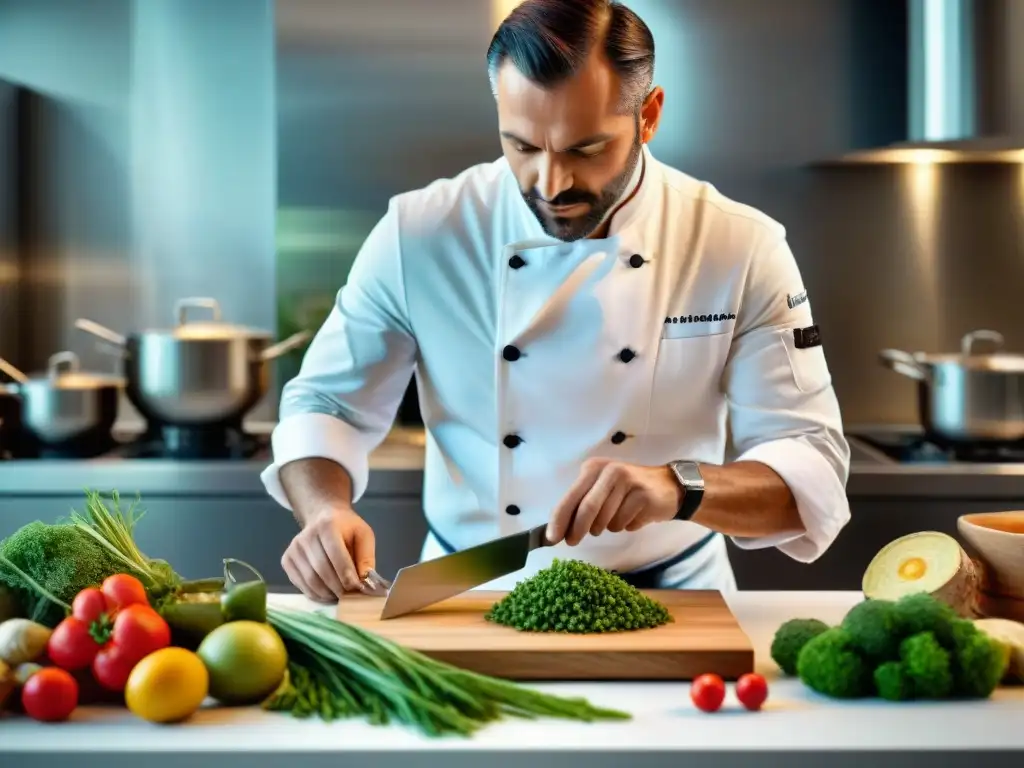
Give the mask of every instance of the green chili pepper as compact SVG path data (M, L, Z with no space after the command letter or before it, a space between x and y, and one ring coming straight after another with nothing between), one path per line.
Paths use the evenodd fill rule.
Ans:
M224 562L224 579L226 587L220 599L225 621L249 620L264 623L267 619L267 584L257 570L242 561L227 558ZM256 578L250 581L240 582L233 577L230 569L232 564L237 564L249 570Z
M233 559L224 559L224 577L190 581L183 584L177 594L162 604L160 611L174 633L175 642L188 647L194 647L213 630L226 622L242 620L265 622L267 617L267 585L258 571L244 562ZM249 581L238 581L230 568L234 565L239 565L249 570L257 578Z

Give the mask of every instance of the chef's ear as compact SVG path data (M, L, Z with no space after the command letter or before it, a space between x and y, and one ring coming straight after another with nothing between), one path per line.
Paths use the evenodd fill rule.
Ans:
M664 98L664 90L659 86L655 86L644 100L640 112L640 125L641 139L643 143L649 143L655 136L660 120Z

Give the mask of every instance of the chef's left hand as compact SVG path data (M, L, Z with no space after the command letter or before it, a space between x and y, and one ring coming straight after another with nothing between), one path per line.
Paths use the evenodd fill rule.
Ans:
M587 534L597 536L604 532L635 531L651 523L672 520L677 513L681 500L681 488L667 466L643 466L619 462L608 459L590 459L583 463L579 477L553 511L547 528L546 537L554 545L563 540L570 546L577 546Z

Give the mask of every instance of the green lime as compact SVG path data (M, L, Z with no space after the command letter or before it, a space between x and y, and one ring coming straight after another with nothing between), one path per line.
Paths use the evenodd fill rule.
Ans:
M216 628L204 638L197 651L210 675L209 694L224 704L252 704L263 699L275 690L284 676L288 660L286 648L280 636L269 624L244 620L226 623Z

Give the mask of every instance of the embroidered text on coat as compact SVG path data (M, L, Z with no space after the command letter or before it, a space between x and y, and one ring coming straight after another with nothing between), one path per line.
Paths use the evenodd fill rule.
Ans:
M805 290L795 295L787 295L787 303L789 308L793 309L807 302L808 298L808 292Z
M710 314L671 316L665 318L665 323L703 323L718 322L736 319L736 313L716 313Z

